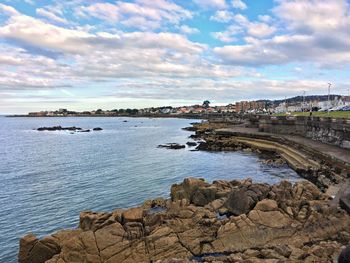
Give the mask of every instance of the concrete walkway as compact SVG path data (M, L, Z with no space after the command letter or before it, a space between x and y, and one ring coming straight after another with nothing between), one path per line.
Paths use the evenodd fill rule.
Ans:
M257 128L248 128L240 126L234 126L234 127L222 129L218 129L217 132L222 132L236 134L246 134L266 136L270 136L283 138L287 140L296 142L297 144L301 144L327 155L331 157L342 161L350 165L350 150L331 145L327 144L307 138L300 136L292 135L276 134L261 132L259 132Z

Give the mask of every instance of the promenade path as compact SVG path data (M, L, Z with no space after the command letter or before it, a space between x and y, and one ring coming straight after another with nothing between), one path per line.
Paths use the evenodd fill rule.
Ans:
M301 144L330 156L331 157L342 161L350 165L350 150L331 145L300 136L295 135L273 134L274 133L259 132L257 128L250 128L239 126L233 126L233 127L221 129L217 129L216 131L219 132L232 133L232 135L246 134L266 136L271 136L283 138L287 140L297 142L295 143Z
M249 128L241 126L233 126L229 128L217 129L216 132L222 132L226 134L230 134L238 136L250 135L255 136L253 135L272 137L285 139L300 145L304 145L309 148L313 149L325 155L334 160L335 159L339 160L344 163L348 167L350 167L350 150L331 145L300 136L294 135L276 134L263 132L259 132L257 128ZM333 185L328 188L326 193L331 196L333 196L333 200L331 202L331 206L335 207L339 204L339 200L342 199L342 202L345 209L350 213L350 179L348 173L348 177L341 185Z

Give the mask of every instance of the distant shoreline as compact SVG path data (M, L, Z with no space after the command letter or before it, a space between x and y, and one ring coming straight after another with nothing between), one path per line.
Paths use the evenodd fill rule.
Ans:
M161 114L153 115L139 115L141 114L135 115L84 115L70 115L60 116L56 115L50 116L33 116L26 114L22 114L18 115L2 115L9 118L27 117L30 118L52 118L50 117L57 118L78 117L82 117L86 118L93 117L112 117L116 118L120 117L141 118L177 118L198 119L208 119L208 117L212 118L215 117L222 117L222 115L217 115L195 114L185 114L173 115L165 114L159 115Z

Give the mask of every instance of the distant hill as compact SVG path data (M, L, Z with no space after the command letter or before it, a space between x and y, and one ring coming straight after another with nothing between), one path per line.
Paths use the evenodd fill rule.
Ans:
M281 103L285 102L285 101L290 104L299 103L303 102L303 96L296 96L294 97L285 99L273 100L261 100L259 101L264 101L269 105L278 105ZM305 102L310 101L318 100L319 101L327 101L328 99L328 95L310 95L304 97ZM331 100L334 100L336 96L337 97L341 97L341 95L333 94L331 94L330 97Z

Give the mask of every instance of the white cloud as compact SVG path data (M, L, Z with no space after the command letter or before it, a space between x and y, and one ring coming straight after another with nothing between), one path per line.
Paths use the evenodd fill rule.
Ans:
M36 8L36 13L41 16L45 17L54 22L60 23L63 24L67 24L68 22L67 20L61 17L60 17L52 12L43 8L38 8L37 10Z
M247 26L247 31L248 35L259 38L261 38L272 35L276 30L276 28L272 26L270 26L264 23L260 23L255 22L251 23Z
M193 0L196 4L202 7L207 8L212 8L223 9L227 8L227 5L225 0Z
M37 13L48 18L43 20L25 15L6 5L0 4L1 21L0 26L0 38L5 40L0 48L0 91L1 95L15 91L34 92L33 101L45 101L45 96L35 99L38 90L51 91L59 97L60 103L65 100L77 103L102 103L107 100L112 106L115 102L136 100L151 100L150 104L157 100L160 106L171 99L178 101L192 101L203 100L203 96L226 102L237 99L251 99L297 93L303 90L318 92L324 81L317 75L318 80L270 80L252 67L296 63L288 67L289 73L296 74L301 68L303 73L298 75L308 76L310 66L314 65L326 67L345 66L350 64L350 5L344 0L327 1L323 0L316 1L294 0L276 1L277 6L270 15L260 15L256 21L250 21L247 17L229 12L232 1L210 0L196 1L201 7L213 9L211 20L229 24L223 32L213 32L212 36L222 41L225 45L212 49L206 45L192 41L185 35L196 33L198 29L191 27L183 21L190 18L195 14L170 1L158 0L113 1L109 4L105 2L74 0L43 7ZM99 88L103 87L104 97L93 98L89 97L80 98L74 87L94 88L95 96ZM76 18L64 25L59 19L70 18L72 10L84 17L89 24L81 24ZM349 86L349 79L345 79L342 83L337 83L337 87ZM13 103L17 98L15 94L7 103ZM120 30L121 26L129 27L126 33ZM316 68L317 74L325 69ZM17 102L27 100L20 97ZM103 20L97 22L95 18ZM171 33L175 29L178 33Z
M224 32L213 32L212 35L214 38L220 40L222 42L228 43L232 42L237 41L237 39L231 35L231 34L226 31Z
M283 34L275 34L273 37L265 38L277 32L276 28L265 23L255 22L251 22L241 15L236 16L235 21L247 30L247 34L252 37L246 37L247 44L234 45L215 48L214 52L227 63L239 65L248 65L253 66L266 65L287 64L293 62L310 62L322 67L336 67L350 65L350 5L344 0L328 1L322 0L318 1L290 0L278 1L279 5L273 10L279 20L278 23L283 24L286 28Z
M34 1L32 0L24 0L25 3L26 1L26 3L31 5L35 5Z
M232 0L232 7L235 8L243 10L247 8L247 5L241 0Z
M197 34L201 32L196 28L190 27L187 25L184 25L180 26L180 31L185 34Z
M350 49L346 50L341 50L334 47L321 46L312 36L300 35L284 35L282 36L277 36L271 39L265 40L257 40L253 43L242 45L227 46L214 48L215 53L228 63L239 65L255 66L268 65L276 65L285 64L293 62L313 62L325 66L331 66L344 65L350 63ZM350 43L347 44L350 48Z
M231 25L225 30L227 31L219 32L213 32L212 35L215 38L223 42L228 43L233 42L238 40L236 39L238 38L234 37L242 32L242 28L236 25Z
M276 27L260 22L253 22L249 21L246 17L240 14L234 16L232 13L228 14L224 13L226 18L232 20L234 23L226 28L226 30L222 32L216 32L212 33L213 37L223 42L228 43L237 40L238 36L244 33L247 35L246 38L263 38L267 37L271 35L276 31Z
M271 22L272 19L271 16L267 15L259 15L258 17L260 21L267 23Z
M239 14L234 17L235 22L242 27L243 30L246 30L247 34L254 37L261 38L269 36L273 34L276 30L276 28L265 23L259 22L253 22L249 21L246 17L240 14Z
M57 59L44 59L45 57L37 55L30 55L24 49L10 52L6 51L0 52L0 62L6 70L10 64L16 67L15 73L5 71L8 77L3 79L3 86L21 88L30 87L34 88L40 86L44 88L61 87L78 83L96 83L116 81L118 79L126 80L130 78L136 79L150 78L158 79L164 77L175 80L177 78L229 78L245 74L241 68L215 64L202 57L202 53L207 50L207 46L190 41L183 35L171 33L135 32L126 33L122 32L116 33L102 32L90 33L76 29L70 29L53 25L31 17L21 14L9 17L5 25L0 26L0 36L6 39L17 40L17 43L25 43L24 47L29 46L60 53ZM193 28L180 27L178 28L188 32L196 32ZM39 65L39 60L43 66Z
M161 0L151 1L139 0L134 3L130 2L117 1L115 4L109 3L96 3L89 5L82 5L75 8L76 14L83 17L88 18L94 17L110 23L120 22L124 25L141 29L145 31L157 29L166 24L178 24L183 20L191 18L193 13L172 2Z
M210 20L220 22L222 23L226 23L232 21L234 18L234 14L232 12L225 10L218 10L220 11L216 11L214 15L210 17Z
M18 89L49 88L57 87L68 84L64 84L65 81L71 81L71 75L67 65L52 59L38 55L32 55L28 53L23 49L4 46L0 48L0 86L4 89L8 88L12 90L14 89Z
M14 39L42 48L61 52L76 53L85 53L100 49L106 50L111 49L117 49L132 48L136 47L145 49L158 48L167 48L183 52L197 53L202 51L205 46L190 41L180 34L168 33L136 32L117 34L109 34L106 38L106 34L100 33L94 34L74 29L68 29L50 24L28 16L16 15L10 17L7 24L0 28L0 36L9 39Z
M330 32L334 30L345 30L349 32L350 19L349 14L349 3L345 0L335 0L331 1L325 0L311 0L307 1L301 0L288 0L284 1L280 1L278 6L274 8L274 12L276 15L287 23L288 28L296 31L300 33L311 34L325 31Z
M17 15L19 14L17 10L14 8L10 6L6 5L0 3L0 12L6 15L13 16Z

